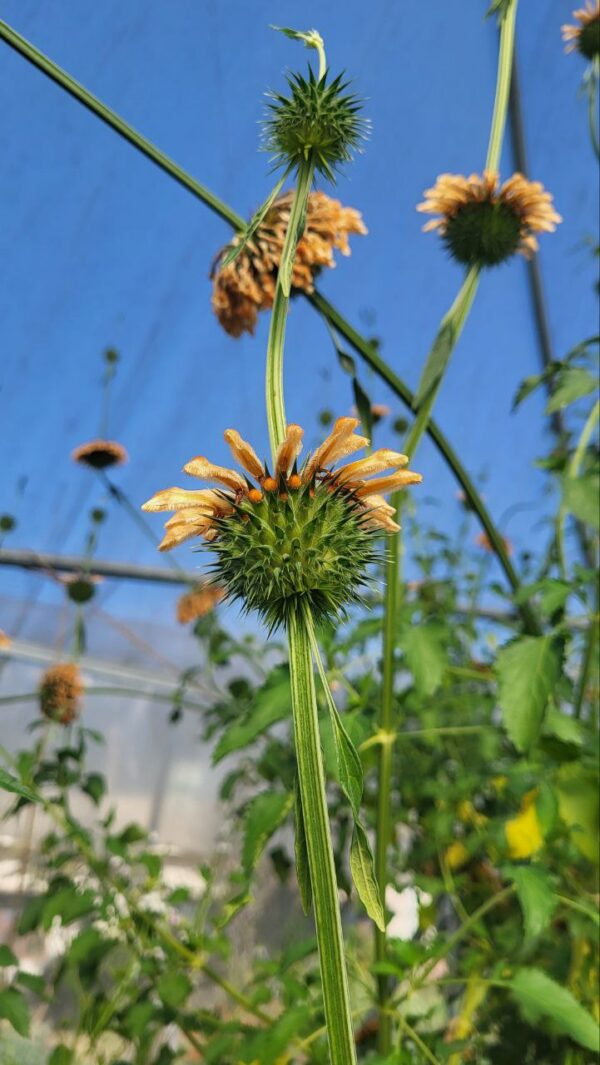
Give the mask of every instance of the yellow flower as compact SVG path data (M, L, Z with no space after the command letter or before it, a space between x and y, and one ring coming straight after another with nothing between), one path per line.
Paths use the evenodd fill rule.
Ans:
M177 603L177 619L182 625L204 616L212 610L223 598L225 594L224 590L217 585L206 582L198 585L180 597Z
M539 850L543 845L543 837L535 803L537 792L535 788L523 797L519 814L505 824L505 831L508 847L509 856L516 860L528 858Z
M173 511L175 516L166 522L166 533L159 550L167 550L189 539L200 536L209 542L215 540L224 529L223 520L245 520L239 513L239 504L244 501L256 506L261 503L266 493L278 493L281 499L305 486L312 491L336 491L358 503L369 523L391 532L400 529L392 517L395 509L382 498L387 493L422 481L422 475L401 468L409 462L406 456L388 449L378 449L366 458L348 464L335 472L331 467L341 459L365 447L369 440L354 433L359 419L343 417L337 420L331 433L298 472L297 458L302 446L303 429L297 425L289 425L277 455L274 473L270 473L249 443L243 440L237 430L229 429L223 433L235 459L245 472L244 476L234 470L214 465L201 455L184 465L184 472L201 479L220 483L224 488L192 491L173 487L159 491L142 506L145 511ZM393 470L385 476L377 475Z
M63 725L71 724L79 716L80 708L80 702L84 689L83 682L77 665L73 663L60 663L51 667L43 674L39 688L40 707L42 714L51 720Z
M565 51L569 53L577 50L587 58L591 60L600 53L600 0L586 0L585 7L575 10L572 14L579 24L577 25L566 24L561 27L562 36L566 44Z
M483 828L488 822L488 818L477 810L471 801L466 800L459 803L457 810L457 815L460 821L464 823L469 824L476 828Z
M528 258L539 247L534 233L554 231L561 218L554 209L551 196L539 182L531 182L518 172L500 186L498 173L485 170L482 176L474 173L467 177L456 174L441 174L433 187L425 191L425 200L417 206L417 211L440 216L426 223L424 231L438 230L452 255L459 261L468 265L491 266L500 263L518 251Z
M8 649L11 645L12 641L8 635L2 630L0 630L0 650L4 650Z
M220 264L231 245L222 249L216 259L211 272L213 283L212 307L219 321L229 335L238 337L245 331L254 333L258 312L271 307L274 298L276 277L288 223L293 193L288 193L275 201L251 239L233 262L221 269ZM315 275L323 267L335 267L333 252L336 248L344 255L350 255L348 237L351 233L366 234L367 230L358 211L348 207L320 192L313 192L309 197L305 231L297 247L292 278L292 286L307 293L313 292ZM244 238L239 235L232 242L233 247Z
M128 460L127 450L118 442L101 439L97 439L77 446L72 453L72 460L95 469L105 469L115 465L125 464Z
M464 843L457 840L452 843L446 850L444 856L445 862L449 869L453 871L458 870L466 864L470 856L468 851Z

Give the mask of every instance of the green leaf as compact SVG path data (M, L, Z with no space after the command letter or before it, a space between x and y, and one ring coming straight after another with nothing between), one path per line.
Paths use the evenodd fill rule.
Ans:
M266 844L273 834L286 818L293 805L293 795L281 792L263 792L254 798L247 807L244 818L244 837L242 853L242 861L246 874L250 875L263 851Z
M375 878L373 858L370 846L365 830L360 822L355 822L350 854L350 867L353 881L360 899L370 917L381 931L385 931L385 918L378 885Z
M69 1048L63 1045L54 1048L48 1059L48 1065L71 1065L74 1061L74 1052Z
M553 1027L567 1035L580 1045L595 1052L600 1050L599 1030L596 1021L568 990L557 983L543 971L533 968L522 968L510 982L510 987L527 1021L535 1023L538 1019L543 1018L551 1022Z
M572 588L569 582L554 578L545 578L545 579L522 586L513 598L517 604L527 603L533 595L540 595L540 609L545 615L550 616L557 610L563 607L572 592Z
M10 947L4 944L0 944L0 967L18 965L18 961Z
M564 501L567 508L575 517L596 530L600 530L600 508L599 504L600 492L600 478L597 473L592 472L582 475L577 478L565 477L563 484Z
M433 695L442 683L447 668L447 656L441 641L441 630L439 626L434 624L426 624L411 627L406 629L402 636L402 646L408 667L413 676L416 690L419 694L427 697Z
M255 693L251 709L242 720L237 720L224 731L214 751L212 762L216 763L229 754L250 745L272 725L290 715L290 699L289 672L287 667L280 666L273 671L262 688Z
M176 1009L183 1004L191 992L192 988L192 983L185 973L178 971L164 974L157 982L156 986L159 996L165 1005L173 1009Z
M125 1029L132 1038L136 1039L141 1036L153 1016L154 1016L156 1008L154 1004L147 1000L134 1003L126 1012L123 1018L123 1022Z
M553 888L552 883L547 871L538 866L526 865L504 866L502 871L506 878L511 880L516 884L518 898L523 914L525 938L529 939L539 935L547 926L555 910L558 900Z
M545 373L529 376L521 382L514 397L512 407L513 412L517 409L520 404L534 391L538 388L540 384L548 378L548 372Z
M557 384L546 406L546 414L551 414L563 409L577 400L595 391L597 386L594 378L586 369L575 367L568 367L560 372Z
M51 893L45 902L43 909L43 927L48 931L55 917L60 917L62 925L67 925L94 910L96 906L96 896L94 892L88 889L80 892L74 885L66 885Z
M570 763L561 767L558 776L556 789L560 819L569 827L574 845L590 862L597 864L600 858L598 850L599 814L596 772L577 763Z
M41 801L41 797L19 781L16 777L4 769L0 767L0 789L16 794L32 802L36 803Z
M312 901L312 891L305 829L299 783L296 778L294 792L295 814L295 859L298 884L303 912L307 917L310 912Z
M86 776L81 785L82 791L88 795L97 806L106 793L106 784L105 779L101 773L92 772Z
M299 1006L286 1009L280 1017L270 1023L267 1031L261 1031L254 1035L246 1036L240 1061L246 1063L256 1063L260 1061L260 1065L274 1065L286 1050L294 1036L301 1032L311 1015L308 1006Z
M0 991L0 1018L6 1019L20 1036L27 1037L29 1033L30 1022L29 1009L24 995L13 987L8 987Z
M443 322L433 344L424 367L413 402L413 407L418 410L435 389L443 375L452 353L456 337L456 328L452 319Z
M555 707L551 705L547 712L544 724L544 733L555 737L564 743L582 747L584 740L584 733L582 725L577 719L564 713Z
M561 669L561 655L551 636L534 637L527 636L516 640L501 649L497 659L496 668L499 684L499 702L502 709L504 726L515 747L522 752L528 750L536 740L539 734L549 698L559 680Z

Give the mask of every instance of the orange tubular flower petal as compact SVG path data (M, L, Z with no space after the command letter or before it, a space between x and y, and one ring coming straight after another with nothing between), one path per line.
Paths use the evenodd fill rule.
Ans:
M370 496L374 493L379 494L384 494L399 489L408 485L421 483L423 479L422 475L408 470L401 470L387 477L367 481L359 485L355 490L355 495L359 498L364 498Z
M224 432L224 437L229 446L236 461L253 477L259 480L265 476L265 472L264 465L259 459L251 445L245 441L243 439L237 430L229 429Z
M345 466L336 473L336 478L341 484L350 480L368 477L394 467L404 466L409 462L408 457L400 453L387 449L378 449L366 458L355 461Z
M222 499L218 492L209 489L193 491L172 487L160 491L142 505L142 509L149 512L164 511L174 511L196 507L213 509L221 505Z
M303 478L306 482L310 481L319 469L332 465L341 458L367 446L369 442L367 438L354 435L354 431L360 423L358 419L349 417L341 417L336 420L333 429L324 442L316 450L308 461L303 472Z
M277 474L287 476L290 468L300 452L302 448L302 441L304 430L298 425L292 424L287 426L286 431L286 437L278 449L275 466Z
M198 456L188 462L183 468L183 471L194 477L209 481L218 481L234 491L245 491L247 487L245 480L240 474L233 470L215 465L210 462L204 456Z

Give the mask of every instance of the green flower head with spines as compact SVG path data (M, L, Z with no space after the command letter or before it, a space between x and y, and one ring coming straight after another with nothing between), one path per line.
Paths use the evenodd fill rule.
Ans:
M370 130L370 122L359 114L363 106L362 99L347 90L350 84L341 74L330 81L328 70L319 80L309 66L307 79L297 73L288 74L287 81L290 92L288 96L272 91L267 94L269 98L269 113L264 122L263 148L271 154L274 167L296 168L312 157L315 169L335 184L335 173L343 163L351 161L354 152L359 151Z
M173 487L156 493L142 508L151 511L175 511L168 521L161 549L166 550L192 538L203 537L215 555L212 570L214 583L224 588L229 599L241 601L245 610L256 610L272 630L289 622L292 616L307 607L315 622L343 618L349 605L359 602L369 579L369 568L380 559L375 540L378 531L397 531L393 507L383 498L384 494L421 481L421 476L405 469L407 457L385 448L333 470L332 465L368 445L369 441L355 432L359 422L351 417L338 418L330 434L299 469L296 461L302 446L303 431L299 425L287 425L285 437L278 450L273 474L236 430L227 430L224 436L244 473L215 465L199 455L183 467L186 473L224 486L192 492Z

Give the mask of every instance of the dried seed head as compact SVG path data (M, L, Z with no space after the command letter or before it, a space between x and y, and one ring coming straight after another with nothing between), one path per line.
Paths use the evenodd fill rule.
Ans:
M561 218L554 209L551 196L539 182L531 182L517 172L500 187L497 172L485 171L482 177L474 173L467 178L461 175L442 174L434 186L425 192L425 201L417 206L418 211L441 216L425 224L424 231L439 230L445 245L456 260L468 266L491 267L505 261L518 251L529 258L538 248L536 233L554 231Z
M91 468L100 470L126 463L129 457L126 450L119 442L97 439L77 446L72 453L72 460Z
M39 691L40 707L42 714L50 720L65 726L71 724L80 714L80 703L84 688L80 672L76 664L72 663L62 663L51 667L43 674L40 684Z

